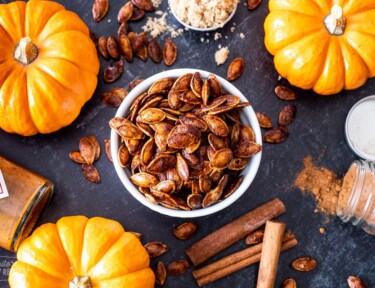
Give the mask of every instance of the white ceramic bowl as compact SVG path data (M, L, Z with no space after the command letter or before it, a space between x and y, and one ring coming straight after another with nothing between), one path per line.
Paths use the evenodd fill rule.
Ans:
M121 167L117 157L117 153L120 143L120 138L116 132L112 129L111 134L111 152L115 169L120 179L127 191L131 193L136 199L144 205L157 212L174 217L184 218L188 218L204 216L220 211L233 203L246 191L254 179L259 167L261 158L261 152L252 157L247 166L241 173L244 177L242 183L234 193L224 200L207 208L203 208L190 211L175 210L163 207L163 206L151 203L139 192L137 187L130 181L130 171ZM168 77L177 78L187 73L201 72L202 78L206 79L212 73L196 69L176 69L159 73L143 81L130 92L120 106L115 117L123 117L129 114L129 108L134 99L147 90L157 80ZM254 131L256 136L256 142L262 144L260 127L255 113L251 106L243 108L241 115L241 119L243 123L250 124ZM219 76L215 75L220 82L224 90L229 93L240 97L242 101L248 101L242 93L233 85L226 80Z
M217 29L221 28L230 21L233 17L237 9L238 4L236 4L233 10L226 20L224 22L217 26L204 28L200 28L189 25L181 20L176 14L171 5L169 4L170 9L173 15L178 22L187 28L193 30L203 32L208 32L213 31Z

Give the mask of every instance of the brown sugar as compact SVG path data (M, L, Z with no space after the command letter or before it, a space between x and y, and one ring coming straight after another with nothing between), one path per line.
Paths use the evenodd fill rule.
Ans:
M349 169L344 178L342 188L339 197L338 202L338 206L341 211L346 207L352 192L354 185L355 187L357 170L357 165L351 165L350 169Z
M336 174L330 170L324 167L316 167L311 156L307 156L304 160L304 169L300 172L295 180L294 185L298 187L302 191L310 193L314 196L317 202L317 208L321 211L325 213L333 215L336 214L336 209L338 200L338 196L341 188L342 180L338 178Z

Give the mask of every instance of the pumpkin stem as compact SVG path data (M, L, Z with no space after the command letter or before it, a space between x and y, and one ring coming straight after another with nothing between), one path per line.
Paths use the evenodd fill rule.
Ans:
M19 45L15 48L14 58L18 61L25 65L27 65L31 63L35 60L38 55L38 49L36 45L32 43L31 39L29 37L25 37L20 40L20 41Z
M73 280L69 282L69 288L92 288L92 286L90 280L88 276L80 277L82 276L76 276Z
M343 15L343 13L342 9L339 5L335 4L331 9L331 14L327 15L324 20L324 22L325 26L330 34L333 35L339 36L343 34L346 26L346 19Z

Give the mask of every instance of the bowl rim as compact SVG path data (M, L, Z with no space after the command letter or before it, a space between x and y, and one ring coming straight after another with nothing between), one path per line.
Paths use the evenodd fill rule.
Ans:
M222 28L232 19L236 12L238 5L238 3L236 3L232 11L229 15L225 21L220 24L216 26L212 27L201 28L192 26L184 22L178 17L170 4L170 0L168 0L168 4L173 15L176 20L181 24L187 28L195 31L206 32L214 31L220 28Z
M229 206L245 193L254 179L260 166L262 151L253 156L245 169L248 170L242 182L236 191L226 199L209 207L200 209L187 211L170 209L158 204L154 204L150 202L140 193L136 187L130 180L129 173L126 172L126 168L122 168L119 163L117 156L120 136L111 128L110 140L111 138L111 154L113 159L113 163L117 174L126 190L141 203L152 210L168 216L182 218L194 218L209 215L217 212ZM225 91L240 97L242 101L249 101L233 84L221 77L211 72L198 69L186 68L169 70L158 73L146 79L129 92L127 96L121 104L116 112L115 117L124 117L134 99L145 91L157 80L170 77L175 78L179 77L187 73L193 73L198 72L205 78L212 74L217 77ZM253 128L256 138L256 143L262 145L262 140L260 126L252 106L243 107L241 118Z

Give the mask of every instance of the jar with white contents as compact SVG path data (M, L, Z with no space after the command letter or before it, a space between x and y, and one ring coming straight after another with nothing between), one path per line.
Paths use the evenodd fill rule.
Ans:
M375 95L364 98L356 103L349 112L346 121L345 128L346 140L353 151L362 159L353 162L344 178L343 185L340 193L336 213L344 221L360 227L369 234L375 235Z

